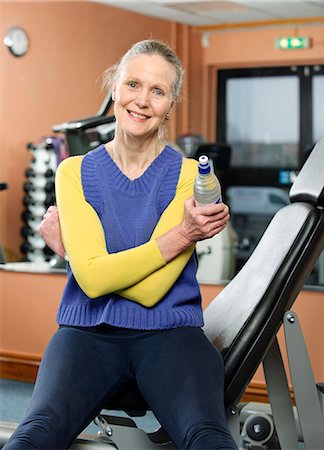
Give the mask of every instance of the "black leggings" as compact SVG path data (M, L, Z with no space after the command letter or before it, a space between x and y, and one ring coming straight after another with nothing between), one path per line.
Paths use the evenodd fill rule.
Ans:
M169 434L178 449L233 449L237 448L230 434L226 421L223 400L223 360L219 353L209 342L200 328L186 327L168 330L154 331L142 331L118 329L109 326L89 328L60 327L50 342L42 360L30 405L26 416L4 448L8 449L67 449L78 435L95 417L109 398L118 393L129 380L135 379L145 399L159 421Z

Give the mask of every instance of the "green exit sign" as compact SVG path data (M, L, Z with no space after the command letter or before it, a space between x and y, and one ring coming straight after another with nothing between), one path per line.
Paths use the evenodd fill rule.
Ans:
M276 48L285 50L288 49L302 49L309 48L310 46L310 39L307 37L302 37L296 36L298 37L284 37L276 39Z

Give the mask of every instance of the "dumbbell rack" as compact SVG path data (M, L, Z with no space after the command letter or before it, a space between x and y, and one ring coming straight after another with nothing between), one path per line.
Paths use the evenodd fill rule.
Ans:
M25 194L23 198L25 209L22 213L23 226L20 233L24 239L20 248L25 257L25 261L37 262L50 261L52 267L53 258L53 252L47 247L38 230L44 214L49 206L55 203L54 183L55 171L61 160L69 156L84 154L98 145L109 141L114 137L115 123L115 115L106 115L112 107L112 95L109 91L98 113L94 116L79 119L53 126L52 131L57 135L42 138L39 142L27 144L27 148L33 156L30 165L25 171L26 179L24 186Z
M55 204L55 188L54 183L55 173L58 165L65 156L65 148L63 139L54 137L45 137L36 143L28 143L27 148L31 155L31 161L29 167L26 168L25 173L26 178L23 187L25 194L23 198L24 209L21 216L23 223L21 230L21 234L23 239L20 249L24 256L24 261L39 262L49 261L53 255L52 251L46 244L39 233L39 228L44 214L49 206Z
M5 262L5 258L3 249L0 241L0 264L4 263ZM0 191L3 190L7 189L8 185L6 184L8 183L0 182Z

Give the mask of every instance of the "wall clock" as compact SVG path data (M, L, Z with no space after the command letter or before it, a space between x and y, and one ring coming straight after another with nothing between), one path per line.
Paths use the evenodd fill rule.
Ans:
M4 39L4 43L8 48L11 53L15 56L19 57L24 55L27 51L29 46L29 40L26 32L20 27L15 26L10 28L6 35Z

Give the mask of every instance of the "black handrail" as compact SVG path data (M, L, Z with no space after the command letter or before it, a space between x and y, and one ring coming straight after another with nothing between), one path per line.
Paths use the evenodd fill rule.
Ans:
M103 125L112 124L116 121L114 115L107 115L113 103L112 98L112 93L109 92L96 115L67 122L53 126L52 129L55 133L64 133L66 138L67 147L67 151L70 156L74 155L83 154L94 148L99 144L107 142L113 138L114 131L114 127L113 125L103 132L103 130L97 129Z
M112 116L106 116L113 103L112 98L111 92L109 92L99 110L96 115L78 119L63 123L55 125L51 128L55 132L71 132L75 131L84 130L105 124L114 122L116 117Z

